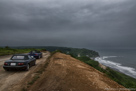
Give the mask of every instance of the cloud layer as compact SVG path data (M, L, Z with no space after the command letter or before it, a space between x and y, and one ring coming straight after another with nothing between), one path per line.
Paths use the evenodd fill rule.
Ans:
M60 46L81 47L88 47L86 48L93 47L135 47L136 45L135 39L136 31L136 1L134 0L37 0L11 0L1 0L0 3L0 46L6 46L4 45L15 46L30 45L33 46L33 45L40 46Z

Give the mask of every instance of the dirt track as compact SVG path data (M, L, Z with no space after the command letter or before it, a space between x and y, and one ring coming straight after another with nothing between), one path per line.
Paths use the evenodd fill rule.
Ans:
M31 67L29 71L5 71L3 68L4 61L8 60L11 56L12 55L6 56L1 56L0 59L0 91L8 91L8 89L17 84L31 72L38 68L40 65L41 64L45 61L47 61L45 60L49 57L50 53L48 52L44 53L43 54L43 58L39 59L36 60L36 66Z

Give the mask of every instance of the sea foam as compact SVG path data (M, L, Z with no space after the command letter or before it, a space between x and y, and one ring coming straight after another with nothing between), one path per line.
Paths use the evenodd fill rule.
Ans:
M101 57L96 57L95 60L104 65L108 67L112 68L121 72L125 74L134 78L136 78L136 69L131 67L124 66L120 63L114 62L107 59L113 57L118 57L116 56L105 56Z

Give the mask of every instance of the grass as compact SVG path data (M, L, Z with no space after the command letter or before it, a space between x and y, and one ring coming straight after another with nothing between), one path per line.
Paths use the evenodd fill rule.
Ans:
M51 56L58 52L62 53L62 51L60 50L56 50L52 52L51 51Z
M46 59L48 60L44 63L45 64L41 66L40 69L37 69L39 70L34 73L38 73L30 80L32 81L28 82L27 87L28 88L24 90L28 91L26 90L37 81L40 77L40 76L45 70L48 66L51 56L50 56ZM24 89L23 87L22 91Z
M40 68L36 73L42 74L45 70L47 67L49 63L50 62L46 62L43 67Z
M22 90L20 91L27 91L27 89L26 88L22 88Z
M131 89L129 90L134 89L133 91L136 91L135 88L136 90L136 79L131 77L119 72L107 67L107 69L105 70L100 67L99 66L99 62L89 59L91 58L85 57L76 57L77 59L83 62L84 62L89 65L102 72L106 74L106 76L115 81L119 84L127 88L129 88Z
M36 49L32 48L26 49L15 49L7 47L3 48L0 47L0 56L6 55L17 54L23 53L27 53L33 50L43 51L42 50L44 49Z
M40 78L39 75L35 75L32 80L33 81L28 82L28 86L29 85L35 84L34 83L38 78Z
M38 71L34 72L39 74L37 74L32 78L30 82L27 83L27 88L22 88L22 91L27 91L29 87L35 83L40 77L40 75L44 72L47 67L49 63L49 60L47 58L47 62L43 65L45 66L41 66L41 67Z

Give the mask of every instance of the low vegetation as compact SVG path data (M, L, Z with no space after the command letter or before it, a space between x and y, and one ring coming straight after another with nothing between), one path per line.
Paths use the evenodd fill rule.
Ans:
M56 50L52 52L51 51L51 56L58 52L62 52L61 53L63 52L60 50Z
M95 57L99 56L98 52L91 50L83 48L74 48L60 47L52 47L54 50L53 51L57 50L59 50L63 53L67 54L71 54L75 57L76 56L82 56ZM46 47L47 50L51 51L53 50L51 50L51 47Z
M19 49L11 48L7 46L3 48L1 46L0 49L0 56L7 55L15 54L26 53L30 52L32 50L36 50L41 51L46 49L41 49L29 48Z
M45 70L47 67L49 63L49 60L50 56L47 60L47 61L44 65L44 66L39 69L36 73L42 74Z
M39 75L35 75L30 83L29 81L28 84L29 85L35 84L34 83L39 77Z
M96 52L96 51L83 48L78 48L64 47L50 46L21 46L19 47L13 47L16 48L21 49L28 48L32 48L41 49L42 48L47 50L48 51L53 52L57 50L59 50L63 53L68 54L73 54L73 56L82 56L95 57L99 56L98 52Z
M99 65L99 62L92 60L88 57L84 57L86 56L82 57L76 57L77 59L89 65L102 72L106 74L106 76L107 76L121 85L122 85L127 88L130 88L130 90L134 88L136 88L136 79L133 78L124 74L119 72L107 67L106 69L102 69Z
M42 64L37 70L37 71L34 72L35 76L34 74L33 78L31 78L29 82L27 84L27 88L23 87L25 88L22 88L22 91L28 91L29 87L35 83L40 77L45 70L47 68L50 61L50 59L52 55L48 57L47 60L48 61L44 61L46 62Z

